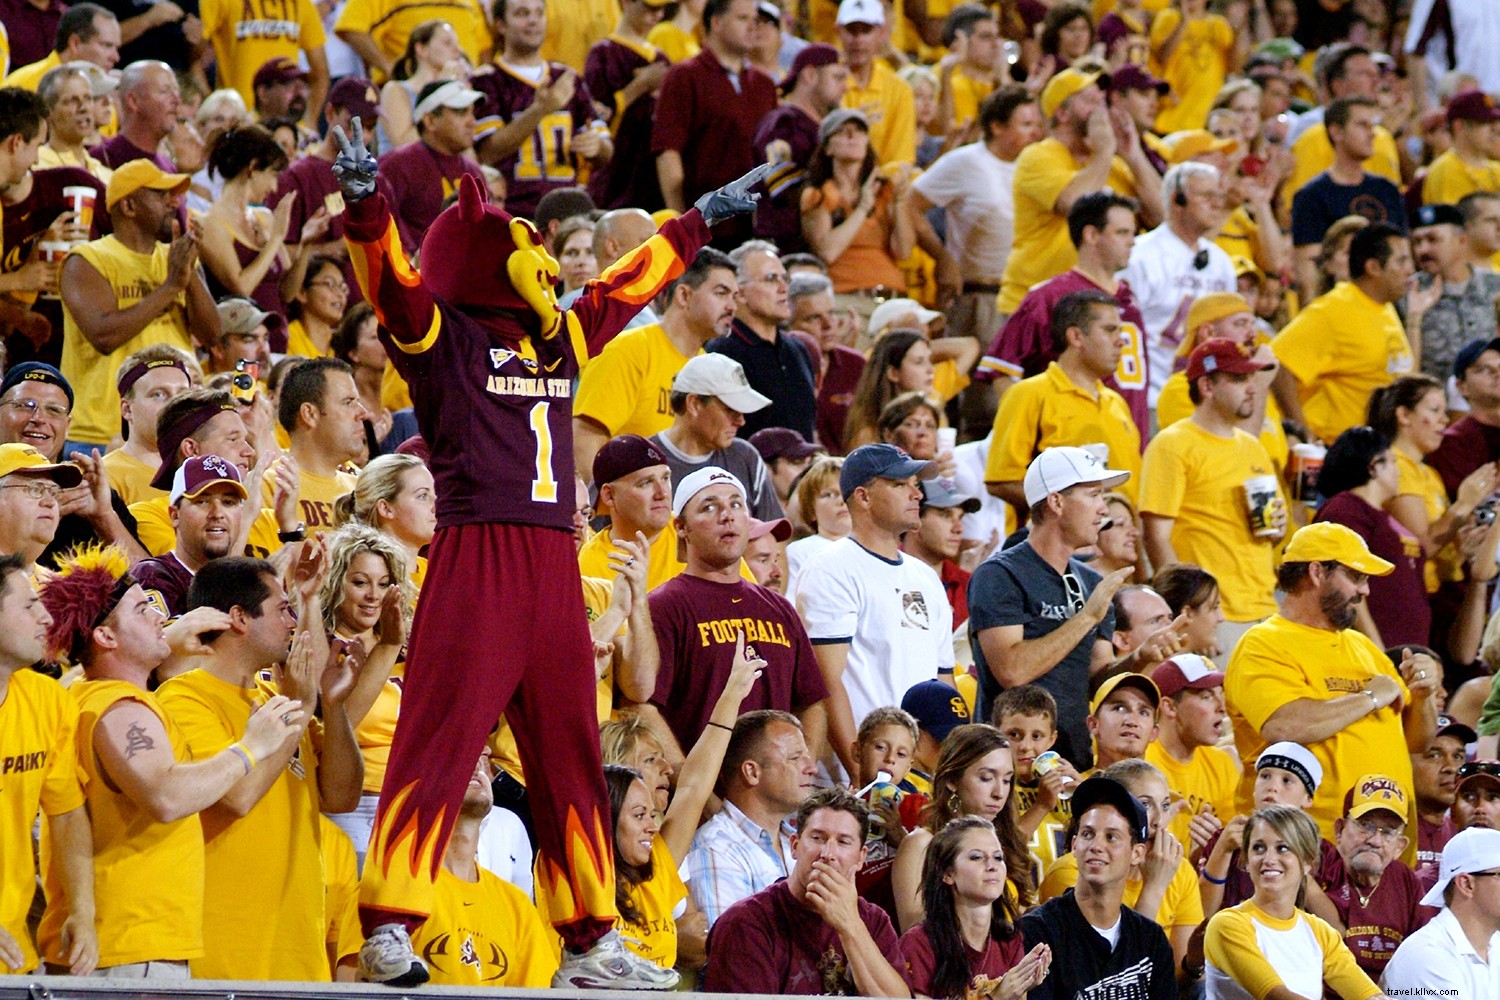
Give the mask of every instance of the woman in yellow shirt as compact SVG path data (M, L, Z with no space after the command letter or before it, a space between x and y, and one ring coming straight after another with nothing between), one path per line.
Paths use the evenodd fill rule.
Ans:
M331 356L330 344L336 328L344 317L350 291L339 261L331 255L315 253L310 259L300 288L295 292L288 308L290 319L287 330L287 354L310 358Z
M1445 389L1437 379L1425 374L1408 374L1373 392L1369 405L1368 424L1390 441L1400 477L1396 495L1384 508L1420 539L1427 559L1425 577L1428 593L1436 592L1441 583L1462 579L1462 560L1453 544L1459 528L1468 521L1475 508L1496 488L1495 463L1487 463L1466 477L1451 505L1439 473L1423 461L1440 445L1448 421Z

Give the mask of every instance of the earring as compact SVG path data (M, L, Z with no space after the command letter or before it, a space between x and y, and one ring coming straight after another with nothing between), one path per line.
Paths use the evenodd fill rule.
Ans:
M957 795L955 791L949 795L947 803L948 810L951 815L956 816L961 815L961 803Z

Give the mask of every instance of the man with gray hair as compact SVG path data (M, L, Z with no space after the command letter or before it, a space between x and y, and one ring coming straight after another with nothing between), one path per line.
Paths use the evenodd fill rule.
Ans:
M1208 164L1190 161L1173 166L1162 180L1162 199L1165 205L1165 222L1136 240L1127 266L1120 276L1130 287L1145 323L1146 359L1149 370L1149 405L1154 409L1162 386L1172 374L1178 348L1187 333L1183 323L1193 300L1209 292L1235 292L1238 283L1230 256L1211 239L1227 218L1220 170Z
M740 363L752 389L771 399L770 405L746 415L738 436L746 438L760 429L785 426L811 439L816 409L816 362L801 342L780 332L780 327L791 318L788 290L788 277L775 245L765 240L752 240L741 245L730 254L740 289L740 302L728 334L711 340L705 347L710 352L725 355Z
M36 91L48 109L47 138L38 150L37 168L76 167L87 171L101 183L107 182L112 171L86 150L85 143L95 132L99 122L96 115L96 95L105 88L112 93L114 85L95 64L80 60L56 66L42 76Z
M157 151L161 143L175 128L180 104L180 92L175 74L167 64L152 60L142 60L127 66L121 74L118 91L122 119L118 134L106 140L92 152L107 168L116 169L134 159L150 159L165 173L175 172L173 163Z
M51 69L64 63L80 60L91 62L107 72L118 64L121 41L121 28L114 13L97 4L79 3L66 8L57 23L53 50L42 59L22 65L4 78L3 86L35 90L42 76Z
M832 451L841 451L843 429L855 387L866 363L863 354L838 340L839 327L834 318L833 284L826 275L805 271L791 277L787 292L792 328L810 334L820 344L821 354L818 364L815 422L818 440Z

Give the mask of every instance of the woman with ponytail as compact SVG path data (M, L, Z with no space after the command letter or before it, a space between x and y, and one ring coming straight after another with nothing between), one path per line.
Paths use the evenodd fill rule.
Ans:
M381 113L377 127L378 151L383 153L418 140L418 133L412 115L417 96L425 85L438 80L467 79L470 70L454 29L448 21L436 19L423 22L412 30L404 53L393 66L389 81L383 86L380 95Z
M432 540L436 525L434 480L431 473L420 459L410 455L398 453L378 457L365 466L358 477L354 491L335 502L334 520L337 527L355 523L371 527L387 537L402 553L413 586L419 591L425 576L427 560L418 553Z

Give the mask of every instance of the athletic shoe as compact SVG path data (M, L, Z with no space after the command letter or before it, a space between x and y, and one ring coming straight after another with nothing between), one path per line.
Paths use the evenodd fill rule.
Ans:
M626 948L618 932L611 930L597 941L587 952L577 953L565 949L562 963L552 980L552 989L670 990L676 987L681 976L675 971L663 968L633 953Z
M365 981L401 988L418 986L428 981L429 973L425 963L415 955L407 930L400 924L392 923L378 926L364 943L359 954L359 967Z

